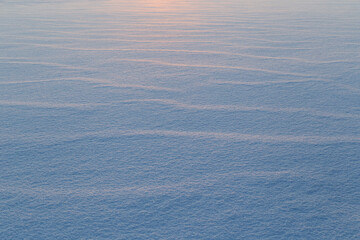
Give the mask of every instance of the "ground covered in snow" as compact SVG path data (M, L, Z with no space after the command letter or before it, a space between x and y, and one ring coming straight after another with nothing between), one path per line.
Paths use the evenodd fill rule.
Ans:
M81 1L4 0L0 4L0 239L318 239L358 239L360 235L360 2L349 0L286 1L282 0L183 0L121 0Z

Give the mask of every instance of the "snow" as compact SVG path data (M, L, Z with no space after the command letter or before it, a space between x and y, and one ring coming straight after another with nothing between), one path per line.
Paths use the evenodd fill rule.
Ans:
M27 1L20 0L0 2L0 204L0 239L355 239L360 237L360 105L360 14L360 2L348 0L285 1L281 0L227 0L223 1L207 0L134 0Z

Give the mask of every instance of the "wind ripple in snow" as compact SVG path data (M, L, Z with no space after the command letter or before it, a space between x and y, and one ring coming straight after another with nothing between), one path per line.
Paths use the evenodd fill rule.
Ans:
M163 104L172 105L179 108L201 110L206 110L229 111L258 111L273 112L302 113L306 113L312 115L324 117L345 118L360 118L360 115L351 114L343 113L335 113L320 111L314 109L302 108L286 108L266 107L260 106L256 107L232 105L202 105L190 104L184 103L169 99L132 99L123 101L121 101L125 103L138 102L148 102L159 103Z

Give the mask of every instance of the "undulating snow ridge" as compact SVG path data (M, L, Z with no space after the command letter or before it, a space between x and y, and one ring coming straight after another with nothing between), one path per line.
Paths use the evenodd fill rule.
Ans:
M342 239L357 239L360 234L359 214L360 138L360 55L360 2L351 0L222 0L132 0L78 0L28 0L0 1L0 239L228 239Z

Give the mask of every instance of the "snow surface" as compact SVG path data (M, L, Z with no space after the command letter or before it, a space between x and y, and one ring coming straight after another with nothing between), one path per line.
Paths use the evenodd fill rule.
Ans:
M351 0L227 0L223 1L207 0L108 0L90 1L4 0L0 5L0 239L343 239L360 239L360 2Z

